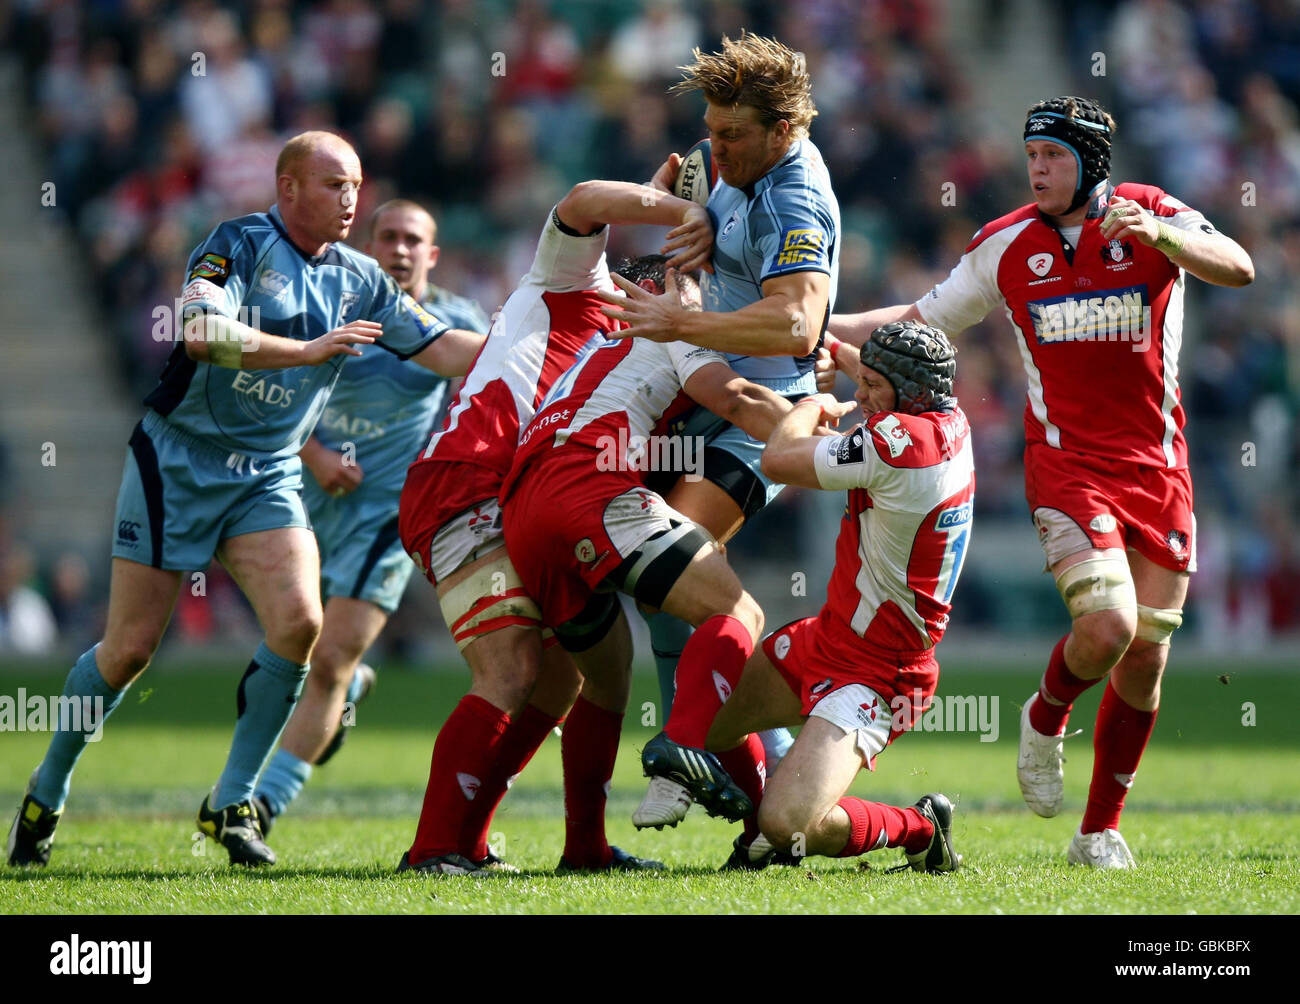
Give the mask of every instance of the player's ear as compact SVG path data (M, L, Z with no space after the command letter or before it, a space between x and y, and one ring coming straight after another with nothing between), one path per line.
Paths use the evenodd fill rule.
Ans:
M653 295L659 295L664 291L654 280L647 278L643 278L637 282L638 287L648 292Z
M297 180L293 175L286 173L277 176L277 185L279 197L287 201L292 202L296 198L297 192Z
M430 249L428 260L428 266L431 271L435 267L439 258L440 251L440 247L434 244Z

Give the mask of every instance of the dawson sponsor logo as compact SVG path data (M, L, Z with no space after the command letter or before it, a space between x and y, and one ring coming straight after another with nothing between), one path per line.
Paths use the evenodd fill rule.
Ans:
M16 696L0 695L0 732L35 732L58 731L84 733L86 742L98 742L103 738L104 702L103 697L47 696L27 693L25 688L19 687Z
M1150 346L1152 323L1146 285L1103 291L1091 296L1070 295L1027 303L1028 311L1039 345L1079 341L1130 342L1134 351L1144 351Z
M74 932L68 941L55 941L50 945L51 958L49 969L53 975L130 975L133 983L139 985L148 984L151 979L151 961L152 947L150 941L113 941L83 940Z

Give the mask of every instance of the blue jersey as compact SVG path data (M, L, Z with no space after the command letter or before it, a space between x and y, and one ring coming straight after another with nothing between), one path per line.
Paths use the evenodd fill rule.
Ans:
M835 303L838 280L840 213L826 167L817 148L807 139L794 142L784 158L748 190L737 189L719 180L712 191L707 207L715 227L714 275L703 274L701 285L704 310L734 312L763 298L762 283L768 279L797 272L816 271L828 274L830 281L827 317L809 319L823 332ZM729 364L740 374L784 394L815 392L814 354L801 358L728 355Z
M444 400L448 381L424 368L404 361L376 345L361 346L362 356L347 359L314 434L328 448L343 453L351 443L364 478L358 490L375 497L390 495L395 507L408 467L429 439L432 423ZM477 303L430 285L423 306L447 326L486 334L489 322Z
M314 339L352 320L371 320L384 325L383 337L375 344L402 360L416 354L449 328L398 287L373 259L340 243L329 245L321 255L309 258L290 241L276 206L267 213L253 214L220 224L191 254L179 310L184 319L200 311L229 317L267 334L305 341ZM222 448L264 460L297 454L316 426L343 363L352 357L340 354L324 364L271 370L231 369L191 360L179 340L156 387L144 401L175 427Z

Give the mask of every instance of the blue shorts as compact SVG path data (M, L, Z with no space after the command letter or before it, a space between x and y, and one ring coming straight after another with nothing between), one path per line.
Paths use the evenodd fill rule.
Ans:
M117 501L112 555L157 568L182 571L207 569L221 541L248 533L290 527L311 527L302 499L301 464L297 456L263 461L225 450L173 427L165 419L150 409L132 433Z
M735 501L747 521L773 501L786 486L768 478L761 472L761 460L764 444L700 405L680 417L672 426L670 433L687 437L700 436L705 444L703 456L703 479L714 483ZM801 393L788 395L788 400L795 401L807 395ZM670 487L651 485L665 495Z
M323 597L340 596L370 602L391 615L396 609L415 566L403 545L398 530L398 510L400 491L378 490L368 492L365 479L356 490L339 498L330 497L308 473L304 478L304 500L310 514L321 552Z

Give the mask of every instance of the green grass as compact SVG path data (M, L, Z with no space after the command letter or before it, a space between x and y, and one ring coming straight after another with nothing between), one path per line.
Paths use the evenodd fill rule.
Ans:
M900 852L881 851L858 862L816 859L802 869L773 868L758 874L718 875L734 829L695 810L677 830L635 832L628 818L643 789L636 751L657 729L641 725L643 703L656 700L651 676L637 676L608 813L611 842L669 863L667 873L631 876L553 876L563 843L559 742L550 738L504 803L494 824L494 845L526 874L475 881L393 875L392 868L412 837L435 728L464 690L464 675L386 672L340 756L317 774L272 837L282 865L258 873L234 872L219 847L195 838L193 814L225 758L233 717L235 671L150 674L133 690L79 766L48 870L0 870L0 913L1068 913L1294 913L1300 910L1300 783L1296 776L1300 739L1293 728L1300 674L1236 667L1226 686L1207 671L1171 674L1157 731L1125 813L1124 832L1141 866L1135 873L1101 874L1068 868L1063 855L1083 805L1092 757L1087 734L1067 743L1066 809L1053 820L1040 820L1021 806L1014 770L1019 703L1034 689L1034 674L963 671L953 657L940 693L997 695L1001 706L998 740L983 743L975 733L907 735L880 758L876 774L860 774L853 791L866 797L908 805L927 790L942 790L959 802L954 838L966 862L956 875L885 874ZM0 806L16 805L28 773L44 752L47 734L0 733ZM0 676L0 693L58 693L64 672ZM1090 729L1099 694L1094 690L1081 701L1073 724ZM1242 725L1244 702L1254 704L1256 725Z

